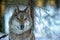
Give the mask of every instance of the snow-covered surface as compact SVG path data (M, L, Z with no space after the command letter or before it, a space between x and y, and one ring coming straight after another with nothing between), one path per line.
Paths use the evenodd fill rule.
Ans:
M1 40L9 40L9 36L7 36L5 37L0 39Z
M3 33L0 32L0 40L9 40L9 36L7 34ZM4 36L5 35L7 36Z
M48 6L46 7L34 7L34 30L35 40L60 40L60 34L59 36L60 32L60 9L56 10L58 9L55 9L55 6L46 5Z
M6 8L5 15L4 14L5 24L5 33L7 33L8 35L9 31L9 20L12 15L13 11L13 7L9 8Z

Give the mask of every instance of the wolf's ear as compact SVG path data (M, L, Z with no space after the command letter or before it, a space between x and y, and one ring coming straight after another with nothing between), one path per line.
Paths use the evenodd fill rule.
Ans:
M24 10L29 16L31 12L30 7L26 7L26 9Z
M19 7L17 5L15 8L15 12L18 13L19 11Z

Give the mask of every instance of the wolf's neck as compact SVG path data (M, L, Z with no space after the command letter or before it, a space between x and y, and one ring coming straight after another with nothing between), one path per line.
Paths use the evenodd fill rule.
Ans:
M28 31L27 31L22 34L18 35L11 32L10 35L11 39L14 40L28 40L29 39L30 40L32 36L31 30L30 30Z

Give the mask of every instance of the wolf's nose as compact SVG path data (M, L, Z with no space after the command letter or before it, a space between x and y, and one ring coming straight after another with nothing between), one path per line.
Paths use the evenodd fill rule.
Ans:
M21 30L25 29L24 28L24 25L21 25Z

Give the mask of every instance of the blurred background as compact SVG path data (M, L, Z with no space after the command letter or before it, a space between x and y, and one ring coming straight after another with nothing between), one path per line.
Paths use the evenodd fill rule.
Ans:
M31 6L31 8L32 14L30 15L33 15L34 20L33 18L34 24L34 30L33 31L36 38L36 40L59 40L60 38L60 34L59 36L60 32L60 29L59 31L60 27L60 0L1 0L0 3L0 32L7 33L8 35L9 31L9 23L8 25L9 20L13 13L14 7L14 6L19 5L24 5L20 7L24 8L22 10L27 6Z

